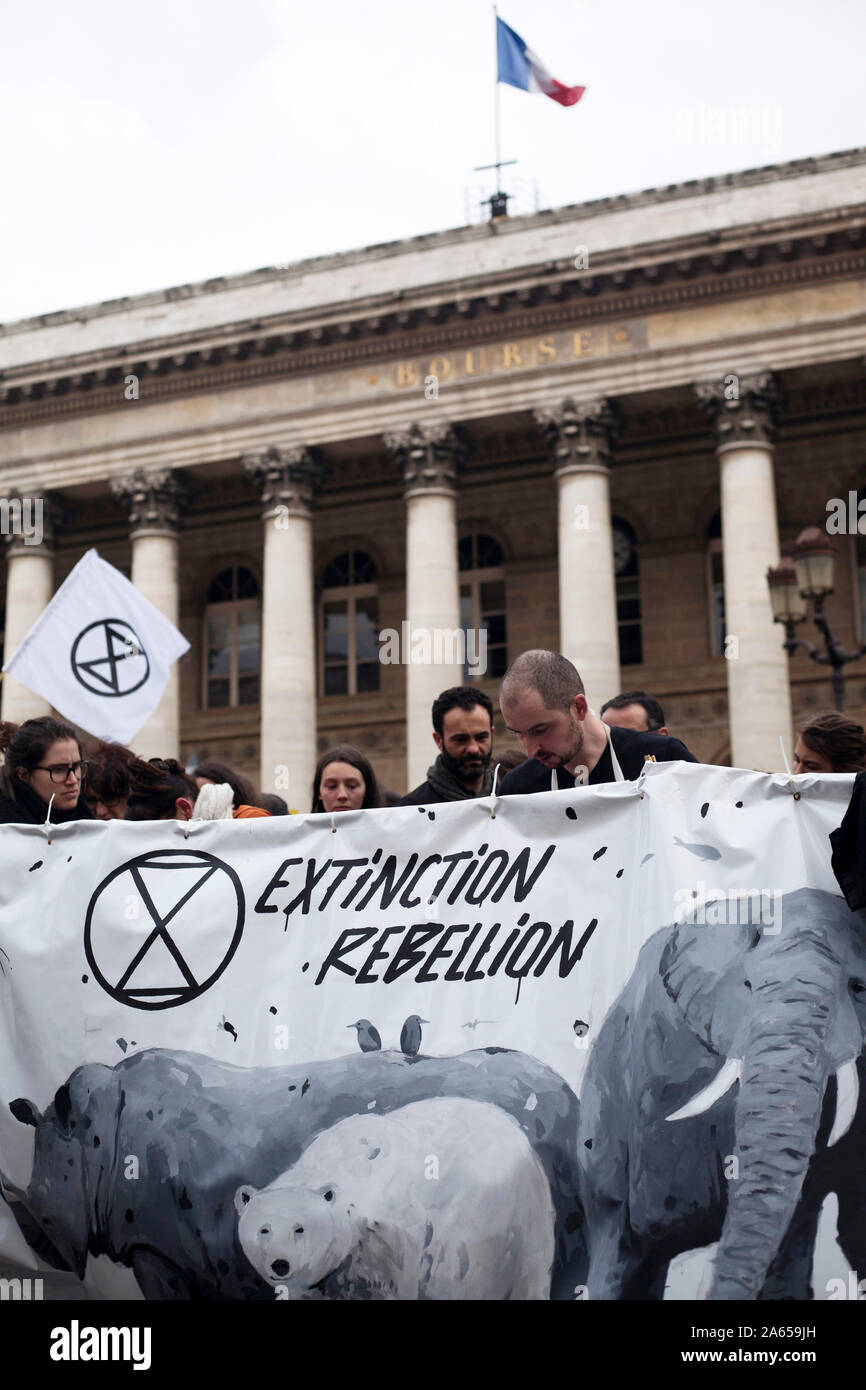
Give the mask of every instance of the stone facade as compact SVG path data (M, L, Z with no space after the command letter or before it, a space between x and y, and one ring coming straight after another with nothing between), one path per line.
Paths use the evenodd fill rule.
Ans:
M142 750L220 758L256 775L303 810L315 754L338 740L366 749L386 786L401 793L434 751L426 715L430 694L460 672L381 664L377 689L323 693L320 596L329 563L354 550L374 561L379 629L460 621L456 541L483 534L499 545L509 659L530 645L563 649L585 666L592 705L625 688L645 688L662 700L668 723L703 760L779 769L778 732L791 744L791 723L832 705L829 677L801 652L789 662L771 618L762 573L807 524L824 525L828 500L866 486L866 242L863 185L864 150L513 219L0 326L0 495L49 496L58 510L52 548L43 548L39 583L56 587L90 545L136 580L166 612L173 605L192 649L179 664L177 697L142 734ZM205 609L215 576L237 566L254 576L265 654L259 701L208 707ZM633 538L632 591L639 596L642 661L621 666L612 622L618 526ZM866 537L839 536L830 623L848 646L860 640L859 568L866 566ZM0 584L9 652L31 594L11 536ZM713 650L713 586L723 566L741 654L731 662ZM846 712L866 720L866 661L848 668ZM4 708L21 713L21 692L5 681ZM477 680L495 698L498 679ZM499 749L511 741L497 720Z

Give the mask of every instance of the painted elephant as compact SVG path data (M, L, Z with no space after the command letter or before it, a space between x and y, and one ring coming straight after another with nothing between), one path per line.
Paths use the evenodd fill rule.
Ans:
M577 1192L577 1099L560 1075L526 1054L490 1046L453 1057L425 1057L380 1050L302 1065L245 1069L191 1053L152 1049L127 1057L112 1068L94 1063L79 1067L59 1089L43 1116L30 1100L17 1099L9 1106L18 1120L37 1129L33 1172L26 1192L2 1183L23 1234L49 1263L84 1274L88 1254L104 1255L132 1269L146 1298L272 1299L274 1293L249 1263L238 1240L234 1196L241 1183L264 1188L292 1165L316 1136L352 1114L386 1113L419 1100L450 1096L497 1105L516 1119L547 1174L556 1215L556 1250L551 1298L573 1298L575 1285L585 1281L585 1246Z
M840 896L808 888L784 896L771 931L762 925L754 904L741 901L737 922L709 926L686 921L657 933L644 945L629 983L605 1019L587 1064L582 1092L578 1151L590 1256L589 1299L661 1298L669 1263L677 1254L718 1241L711 1299L808 1298L815 1233L820 1205L829 1190L840 1194L840 1243L848 1261L859 1270L866 1262L866 1182L863 1171L866 1118L858 1102L866 1012L866 913L852 913Z

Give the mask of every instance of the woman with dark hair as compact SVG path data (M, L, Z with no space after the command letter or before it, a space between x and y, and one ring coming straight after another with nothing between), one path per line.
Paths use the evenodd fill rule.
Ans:
M198 788L213 784L226 784L232 788L233 797L232 801L234 818L248 818L271 814L261 804L259 795L256 791L251 780L228 766L219 762L210 761L196 766L191 773Z
M153 758L146 761L134 757L129 766L130 788L124 820L131 821L174 819L184 821L190 820L198 793L197 785L176 760Z
M19 726L9 723L0 723L0 750L5 756L0 775L0 824L40 824L49 819L56 824L94 817L81 793L87 769L75 729L50 715L26 721Z
M374 771L366 757L352 745L340 744L324 752L316 765L312 793L312 812L327 812L377 807L382 804Z
M84 788L84 795L95 818L106 821L124 818L130 787L130 764L136 760L136 755L124 745L115 742L97 741L89 750L88 772Z
M794 773L837 773L856 772L866 769L866 732L861 725L837 712L830 712L813 718L800 728L794 748Z

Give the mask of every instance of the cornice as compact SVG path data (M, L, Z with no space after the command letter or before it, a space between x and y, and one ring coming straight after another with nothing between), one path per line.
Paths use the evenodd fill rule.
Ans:
M390 312L299 327L281 327L279 322L227 326L225 341L205 345L173 339L160 347L143 344L121 359L117 353L50 364L0 373L0 428L118 409L122 401L124 378L133 372L141 383L141 397L132 408L190 395L202 394L289 377L420 356L598 321L661 312L866 274L866 231L860 221L843 229L738 246L709 246L702 237L702 251L658 260L576 273L558 261L540 268L532 282L498 293L483 292L429 305L393 305Z
M504 238L533 229L577 223L608 213L659 205L794 179L832 173L866 164L866 146L851 149L636 191L606 196L580 203L480 224L419 235L405 239L307 258L287 265L266 267L234 275L217 277L142 294L47 313L0 325L0 336L12 335L73 322L83 322L124 312L242 289L269 281L299 278L343 267L361 265L437 247L486 241L492 236Z

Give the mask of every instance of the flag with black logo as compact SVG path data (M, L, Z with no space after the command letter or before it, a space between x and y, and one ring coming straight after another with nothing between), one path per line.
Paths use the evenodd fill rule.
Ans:
M135 736L159 704L173 663L189 649L189 642L126 577L91 549L83 556L2 669L49 702L61 714L95 736L127 743Z

